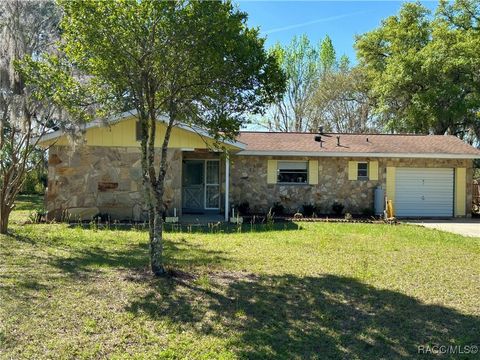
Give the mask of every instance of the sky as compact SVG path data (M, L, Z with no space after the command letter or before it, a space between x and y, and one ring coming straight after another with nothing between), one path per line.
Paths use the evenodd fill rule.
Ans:
M332 40L338 57L345 54L350 58L351 62L355 63L355 52L354 48L355 36L377 28L383 19L391 15L397 14L403 2L399 1L255 1L237 0L236 3L241 9L249 14L248 26L260 27L262 36L267 36L267 48L278 42L284 45L289 43L292 37L296 35L306 34L313 44L317 44L328 34ZM423 4L433 11L437 5L437 1L424 1Z

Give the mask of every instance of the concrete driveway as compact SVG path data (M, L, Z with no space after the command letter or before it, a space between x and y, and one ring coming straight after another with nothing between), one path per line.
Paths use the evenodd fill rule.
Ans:
M450 219L446 220L410 220L405 223L418 225L439 230L453 233L465 236L476 237L480 237L480 219Z

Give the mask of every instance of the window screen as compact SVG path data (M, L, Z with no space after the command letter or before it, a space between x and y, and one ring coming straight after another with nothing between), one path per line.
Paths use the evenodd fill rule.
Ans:
M278 161L278 174L277 183L307 183L307 162L303 162L284 161L286 162Z
M359 162L357 168L357 177L360 179L368 179L368 163L364 162Z

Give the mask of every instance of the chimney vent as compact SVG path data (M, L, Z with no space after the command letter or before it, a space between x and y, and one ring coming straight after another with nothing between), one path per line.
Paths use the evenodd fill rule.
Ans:
M340 136L337 136L337 146L340 146Z
M320 143L320 147L322 147L323 140L322 139L320 135L316 135L314 138L315 141Z
M323 126L319 126L318 130L320 135L322 135L324 132L324 127Z

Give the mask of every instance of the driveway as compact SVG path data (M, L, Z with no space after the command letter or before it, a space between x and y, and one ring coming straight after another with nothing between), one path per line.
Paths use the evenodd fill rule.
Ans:
M417 220L407 221L408 224L413 224L448 232L449 232L465 236L480 237L480 219L452 219L448 220Z

